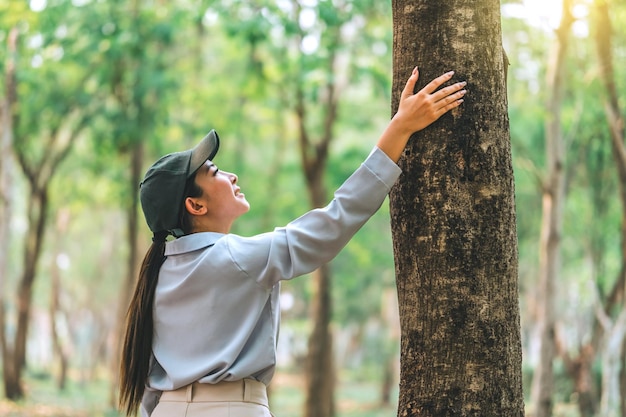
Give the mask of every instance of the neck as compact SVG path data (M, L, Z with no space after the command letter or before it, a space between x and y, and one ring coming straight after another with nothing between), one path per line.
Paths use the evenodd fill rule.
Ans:
M192 233L205 232L214 232L218 233L227 234L230 232L232 226L232 222L224 222L204 220L200 220L194 224L192 229Z

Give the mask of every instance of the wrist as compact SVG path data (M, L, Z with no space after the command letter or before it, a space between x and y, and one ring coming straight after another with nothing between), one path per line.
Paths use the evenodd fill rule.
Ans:
M408 142L408 139L415 131L412 126L411 126L402 119L402 116L397 113L392 117L386 129L392 134L398 138L405 138Z

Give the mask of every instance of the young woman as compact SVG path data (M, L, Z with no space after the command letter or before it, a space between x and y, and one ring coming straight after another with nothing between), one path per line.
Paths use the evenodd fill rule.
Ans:
M364 223L378 210L400 173L396 163L411 135L429 125L463 101L465 81L438 89L454 75L450 72L438 77L417 93L413 93L419 72L416 67L402 92L399 108L368 157L335 193L334 198L325 208L313 210L285 226L255 237L243 237L229 233L234 221L249 210L249 205L237 182L237 176L219 169L213 162L219 146L219 137L213 130L193 149L164 156L150 167L141 185L140 198L147 223L153 233L153 243L145 257L128 313L121 368L120 404L128 415L134 415L141 404L141 416L162 417L197 416L270 417L266 389L273 375L280 313L279 300L280 281L306 274L334 258ZM177 238L165 242L169 234Z

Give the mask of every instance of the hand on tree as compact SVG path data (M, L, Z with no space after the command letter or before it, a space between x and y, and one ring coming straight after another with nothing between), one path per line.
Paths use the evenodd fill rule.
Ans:
M419 76L418 68L416 67L407 82L402 92L398 110L394 118L400 122L410 134L423 129L431 124L448 111L459 106L463 101L462 97L466 94L466 90L462 89L466 84L466 82L459 82L441 89L437 90L440 86L452 78L455 72L451 71L436 78L418 92L414 94L414 88Z
M419 74L416 66L402 91L398 110L377 142L377 146L397 163L409 139L412 134L427 127L448 111L459 106L463 101L463 97L467 91L463 88L467 82L459 82L441 89L437 90L440 86L451 79L455 72L451 71L436 78L417 93L413 93Z

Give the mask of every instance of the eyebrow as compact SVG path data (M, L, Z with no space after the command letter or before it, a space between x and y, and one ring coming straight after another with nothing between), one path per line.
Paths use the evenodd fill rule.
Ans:
M207 165L207 168L205 174L209 174L211 170L212 167L215 167L217 170L217 166L213 163L211 163Z

